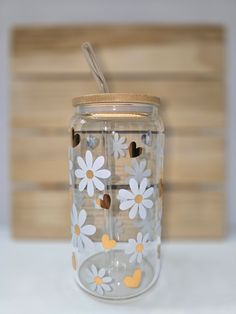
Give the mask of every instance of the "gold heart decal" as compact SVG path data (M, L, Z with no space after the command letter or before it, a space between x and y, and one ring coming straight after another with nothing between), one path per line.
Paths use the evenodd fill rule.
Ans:
M141 268L140 270L139 268L135 270L132 276L128 276L124 277L124 280L123 281L126 287L127 286L129 288L135 288L139 287L142 277L142 273Z
M96 203L101 207L104 209L109 209L110 207L111 199L109 195L110 194L104 194L103 197L103 199L97 199Z
M133 142L130 143L129 148L129 153L131 158L135 158L142 154L142 147L135 147L138 146L135 144L137 143L133 141Z
M116 241L112 239L110 239L108 234L104 234L102 237L102 244L104 249L111 249L115 247L116 245Z
M73 148L77 146L78 144L79 146L80 140L80 136L78 132L73 129L75 128L72 128L72 146Z

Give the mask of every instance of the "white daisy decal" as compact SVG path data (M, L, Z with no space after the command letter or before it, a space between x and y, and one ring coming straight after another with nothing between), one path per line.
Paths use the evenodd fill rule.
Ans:
M147 180L145 177L141 182L139 187L139 185L135 179L131 178L129 182L129 184L131 191L130 191L123 189L119 190L119 196L122 200L119 207L121 210L125 210L130 209L129 214L129 218L132 219L139 213L139 215L141 219L145 219L147 214L146 209L150 209L153 205L153 201L148 198L153 194L154 189L152 188L154 187L147 188Z
M134 239L129 239L128 242L127 247L124 253L129 255L132 254L129 259L129 262L132 263L135 261L136 261L139 263L141 263L144 255L145 257L147 254L147 245L149 237L149 235L148 233L143 236L141 232L138 232L137 237L137 241Z
M130 175L130 178L134 178L139 184L141 182L143 178L148 177L150 177L151 173L151 171L150 169L146 169L147 161L144 159L141 160L140 163L135 159L131 159L131 162L132 166L130 167L126 165L125 168L126 172Z
M72 243L73 247L77 247L79 251L81 251L85 248L89 248L87 249L93 248L93 243L91 239L90 240L88 236L94 235L96 231L96 227L93 225L85 225L85 222L87 218L87 214L85 210L83 209L79 212L78 216L77 211L75 205L73 204L71 213L72 227L71 225L72 239Z
M126 139L125 137L119 137L119 135L116 131L112 140L112 154L113 154L115 158L124 157L125 155L125 151L128 147L129 146L125 143Z
M109 276L105 276L106 272L105 268L101 268L99 271L94 264L93 266L92 264L91 268L86 270L87 274L87 281L89 284L91 290L96 292L100 295L104 295L105 292L108 292L112 290L111 284L112 280L113 279Z
M99 191L103 191L105 188L104 183L100 180L98 179L105 179L110 177L111 173L109 170L105 169L101 169L103 166L105 161L103 156L100 156L96 158L94 162L93 161L92 153L88 150L87 149L85 156L85 161L79 156L77 157L77 161L80 168L75 170L75 176L81 180L79 184L79 190L82 191L87 187L87 191L89 196L92 197L94 194L94 185Z
M160 234L161 226L161 220L157 217L155 216L154 212L150 211L148 211L147 215L145 220L140 220L134 221L134 226L142 232L143 234L148 232L152 235L153 234Z

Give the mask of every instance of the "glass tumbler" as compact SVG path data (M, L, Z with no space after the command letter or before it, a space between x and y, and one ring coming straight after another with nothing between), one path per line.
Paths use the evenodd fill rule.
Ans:
M76 281L81 288L94 296L106 299L116 300L127 299L141 294L151 287L157 279L160 271L160 257L162 204L163 190L162 185L163 163L164 129L163 124L158 112L160 100L156 97L136 94L111 93L87 95L73 99L75 113L71 121L71 136L72 144L69 150L69 171L72 194L71 224L72 244L72 264Z

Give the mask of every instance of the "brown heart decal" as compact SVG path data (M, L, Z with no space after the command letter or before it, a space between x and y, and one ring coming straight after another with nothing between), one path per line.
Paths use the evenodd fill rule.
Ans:
M75 129L73 127L72 129L72 146L73 148L77 146L78 144L79 146L80 140L80 136L78 132L73 130Z
M99 199L100 207L104 208L105 209L109 209L110 207L111 199L109 195L110 194L104 194L103 197L103 199Z
M130 143L129 148L129 153L131 158L135 158L142 154L142 147L135 147L138 146L135 144L137 143L133 141L133 142Z

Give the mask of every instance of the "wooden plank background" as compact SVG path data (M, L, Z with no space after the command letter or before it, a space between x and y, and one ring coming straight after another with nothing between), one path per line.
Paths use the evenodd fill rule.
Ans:
M165 188L163 227L164 235L169 238L207 238L222 237L225 231L224 174L225 151L224 146L225 111L224 90L224 30L219 26L112 26L101 26L20 27L13 30L11 52L11 118L12 127L11 134L11 167L13 207L12 211L12 228L14 237L41 238L64 238L70 235L69 221L70 201L67 189L68 174L67 167L67 149L69 142L68 126L73 110L70 102L73 97L98 91L80 50L82 42L88 40L92 42L102 64L112 92L138 92L159 96L162 100L161 112L167 129L165 168L164 176Z

